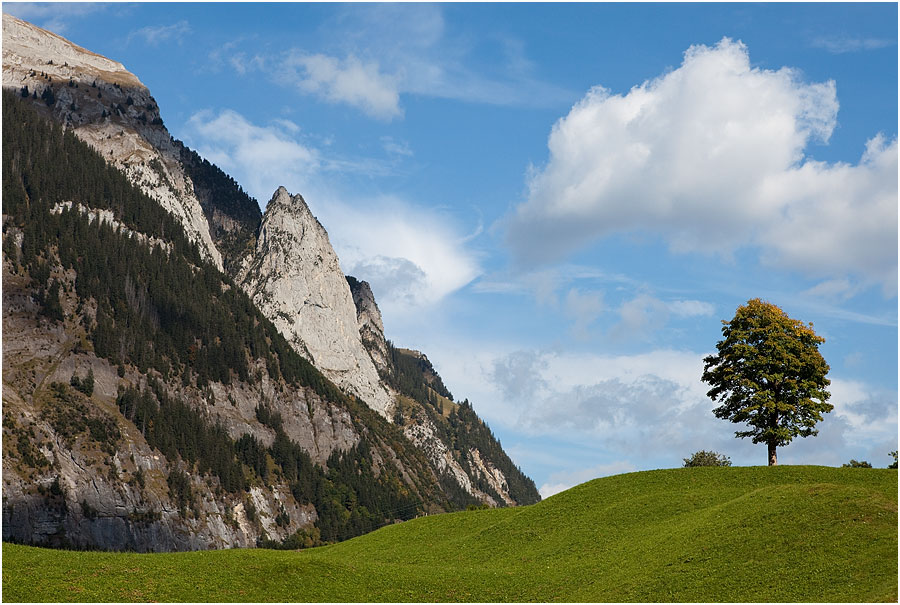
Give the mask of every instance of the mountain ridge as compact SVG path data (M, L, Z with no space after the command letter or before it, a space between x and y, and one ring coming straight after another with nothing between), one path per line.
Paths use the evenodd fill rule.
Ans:
M276 543L309 544L338 540L417 512L439 512L481 502L494 506L537 501L537 491L467 404L460 406L433 390L435 372L431 367L404 366L407 395L394 388L401 361L385 338L379 310L368 284L343 275L327 234L300 197L279 188L265 214L233 179L168 134L147 88L117 71L78 73L72 54L105 59L4 14L4 38L42 36L66 50L63 56L13 58L36 45L4 45L4 428L4 537L38 543L90 547L174 550ZM165 437L152 427L168 422L162 411L196 427L194 437L172 426L173 436ZM114 183L118 198L106 198L92 187L94 181ZM35 138L61 150L45 158L30 145ZM7 127L7 118L33 123L26 132ZM60 133L44 127L31 110L61 126ZM76 139L91 145L98 158L79 148ZM103 173L98 160L125 177ZM65 421L65 410L74 411L75 426ZM101 257L109 268L104 274L96 264ZM92 393L83 392L89 374Z

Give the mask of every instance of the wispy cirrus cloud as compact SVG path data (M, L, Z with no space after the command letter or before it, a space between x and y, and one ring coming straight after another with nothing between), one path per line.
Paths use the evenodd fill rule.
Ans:
M253 70L277 74L277 82L291 87L302 94L315 96L323 102L350 106L375 119L389 121L404 117L403 96L411 95L505 106L544 106L570 101L574 94L537 76L535 65L527 57L524 42L498 33L490 39L492 51L486 53L483 46L476 48L469 35L454 31L445 20L443 7L436 5L400 4L359 5L340 11L320 27L319 44L295 45L282 52L267 52L232 41L214 51L209 57L219 66L229 65L241 76Z
M113 5L106 3L71 3L67 2L57 3L8 2L3 4L3 12L10 14L19 18L33 23L43 28L58 34L63 34L67 32L71 21L83 18L95 13L107 10Z
M395 158L406 157L412 157L414 153L408 142L402 140L398 140L390 136L384 136L380 139L383 149L388 155Z
M185 20L181 20L175 23L167 25L160 25L146 26L128 33L127 42L137 39L141 39L147 44L151 46L157 46L162 43L174 40L175 42L181 44L182 38L192 31L189 23Z
M399 103L398 77L383 71L377 61L371 60L364 61L354 55L349 55L343 59L319 53L311 53L295 50L290 52L281 62L282 76L303 92L317 95L327 101L354 106L370 116L384 120L402 117L403 113Z
M846 53L867 51L888 48L897 44L896 40L880 38L865 38L842 36L821 36L812 40L811 46L815 48L821 48L833 54L842 54Z

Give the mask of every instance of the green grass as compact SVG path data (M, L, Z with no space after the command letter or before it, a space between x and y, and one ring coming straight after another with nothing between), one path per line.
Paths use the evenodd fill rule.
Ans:
M341 544L304 551L237 550L163 554L125 554L58 551L3 544L3 601L640 601L805 601L828 602L897 601L897 472L892 470L814 467L682 468L635 473L594 480L529 507L439 515L394 525Z

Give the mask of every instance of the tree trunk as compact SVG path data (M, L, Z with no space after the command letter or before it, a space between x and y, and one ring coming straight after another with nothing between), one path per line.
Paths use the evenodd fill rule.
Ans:
M767 444L768 446L768 466L777 466L776 445L776 439L773 434ZM778 420L777 406L772 412L770 419L770 426L774 434L777 434ZM779 394L779 388L776 384L776 398Z

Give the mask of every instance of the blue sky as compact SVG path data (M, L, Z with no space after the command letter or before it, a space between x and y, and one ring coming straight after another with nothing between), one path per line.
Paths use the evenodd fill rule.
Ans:
M748 299L762 296L828 339L820 350L831 365L833 411L820 425L819 437L797 440L779 452L780 463L838 465L855 457L886 467L897 444L897 4L443 4L439 5L239 4L5 4L3 9L122 63L152 90L170 132L218 164L264 205L279 184L304 197L328 231L346 272L371 282L393 342L425 351L458 399L468 398L545 496L598 475L675 466L697 449L715 449L741 465L765 464L765 447L732 437L739 427L714 418L701 376L703 356L713 351L722 325Z

